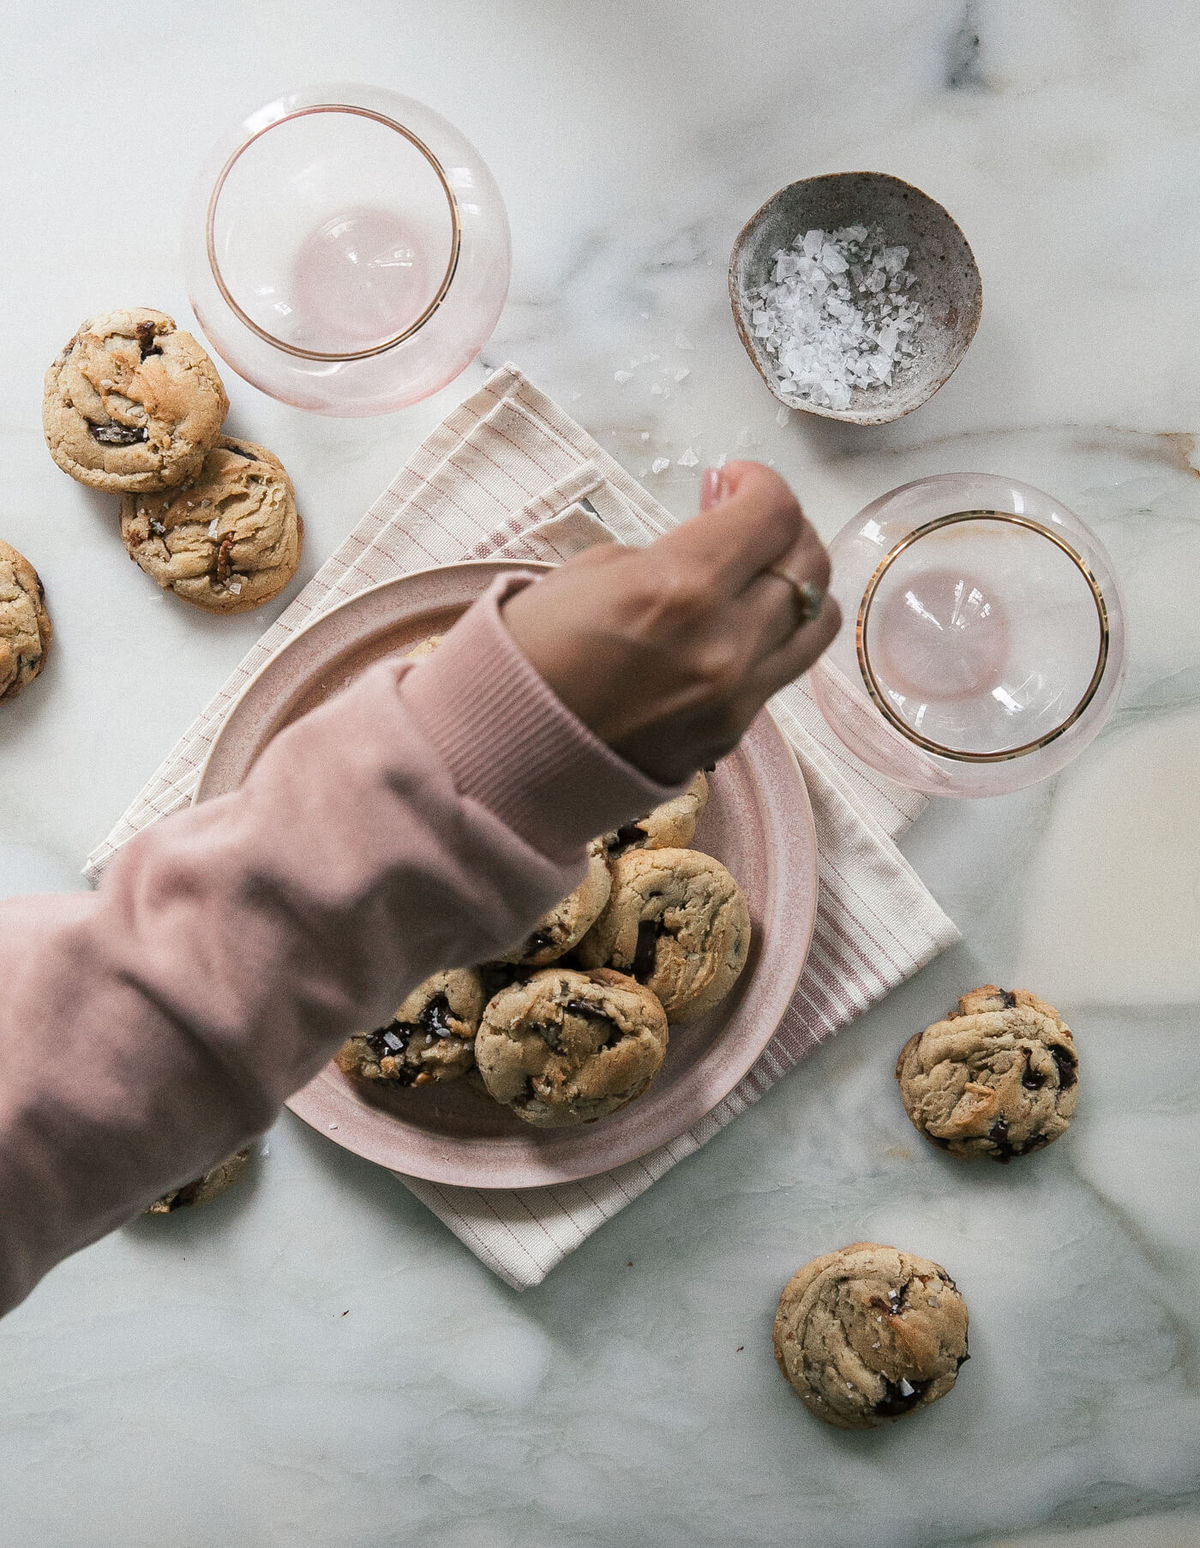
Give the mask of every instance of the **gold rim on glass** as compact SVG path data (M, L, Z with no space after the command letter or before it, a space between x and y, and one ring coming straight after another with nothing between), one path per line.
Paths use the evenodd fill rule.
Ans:
M369 358L385 352L412 336L425 324L444 301L458 265L461 247L461 223L458 203L444 169L436 156L420 138L399 122L377 111L351 104L328 103L309 106L284 115L261 128L242 142L228 159L217 178L208 204L206 220L206 247L210 269L218 289L225 302L246 327L266 343L291 355L314 361L341 362ZM223 188L237 161L262 136L284 124L317 113L349 113L371 120L398 133L424 156L440 182L449 207L452 229L451 251L445 272L434 296L420 315L402 331L376 345L352 352L324 352L293 345L275 336L252 320L234 298L227 286L217 258L214 230L217 204Z
M1041 749L1058 738L1080 718L1096 694L1105 671L1110 647L1110 637L1107 607L1098 582L1084 559L1062 538L1038 522L1014 514L987 510L968 510L939 517L913 530L886 554L867 584L859 609L856 626L856 648L861 674L870 697L889 723L908 740L925 751L957 762L987 764L1008 761ZM917 540L953 523L982 520L1000 521L1023 527L1055 544L1075 565L1092 593L1100 631L1100 640L1095 668L1087 688L1071 713L1051 730L1035 740L1010 749L980 753L962 751L928 739L912 728L896 713L876 679L867 648L867 624L878 587L896 559Z

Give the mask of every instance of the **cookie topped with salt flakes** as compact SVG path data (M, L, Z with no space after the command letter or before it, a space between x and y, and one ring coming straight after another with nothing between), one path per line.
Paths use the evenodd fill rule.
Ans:
M248 441L225 435L205 459L198 479L180 489L160 494L124 496L121 506L121 535L131 558L166 590L207 611L223 613L243 612L271 600L290 582L299 564L304 525L296 509L292 484L280 461L269 451Z

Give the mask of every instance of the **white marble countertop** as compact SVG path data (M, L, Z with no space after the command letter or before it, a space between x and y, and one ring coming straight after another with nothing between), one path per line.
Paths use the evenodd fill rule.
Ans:
M48 669L0 724L0 890L74 888L86 852L273 614L210 619L159 593L122 552L112 502L67 481L46 455L39 424L42 370L84 315L143 302L189 317L177 248L184 201L199 158L243 112L294 84L370 80L423 98L465 128L502 184L515 235L513 294L485 357L436 400L391 418L338 422L284 409L227 373L234 429L274 448L293 474L308 527L306 580L433 423L494 364L512 357L638 475L672 458L650 485L681 516L694 508L699 470L674 465L683 452L761 456L791 478L826 536L883 489L924 473L967 468L1003 472L1051 490L1099 530L1121 572L1134 642L1124 700L1106 733L1056 781L1001 801L931 805L904 845L965 939L602 1230L534 1292L510 1293L389 1177L284 1117L268 1137L250 1183L204 1213L129 1228L59 1268L0 1329L0 1541L11 1546L420 1544L429 1548L822 1544L826 1548L988 1543L1088 1526L1082 1544L1179 1546L1200 1541L1200 1079L1195 1005L1200 996L1200 616L1188 589L1200 571L1200 209L1195 16L1179 0L749 0L598 0L364 0L334 9L305 0L30 7L8 0L0 62L7 198L0 380L1 532L45 577L57 634ZM864 431L777 412L734 337L725 294L725 263L737 227L776 187L806 173L863 167L898 173L945 203L970 237L984 278L984 321L962 367L933 401L893 427ZM899 1243L950 1266L972 1308L972 1360L951 1399L908 1423L862 1437L825 1432L791 1397L770 1360L769 1326L780 1285L809 1255L863 1237ZM916 1148L890 1076L897 1046L973 984L987 979L1033 987L1064 1009L1083 1051L1084 1093L1070 1135L1026 1166L960 1168Z

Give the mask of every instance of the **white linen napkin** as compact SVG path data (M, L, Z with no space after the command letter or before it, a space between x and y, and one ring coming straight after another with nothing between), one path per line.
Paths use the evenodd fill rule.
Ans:
M925 799L866 768L832 735L804 686L791 685L769 707L800 760L813 809L818 837L820 890L815 931L804 975L778 1031L754 1067L724 1100L689 1131L645 1157L579 1183L520 1190L468 1190L395 1174L488 1266L516 1289L533 1285L607 1220L749 1106L798 1062L954 941L959 935L892 842L924 807ZM143 828L192 801L198 773L220 725L240 691L271 655L312 619L371 585L435 565L495 557L560 560L598 541L645 544L673 524L670 515L583 430L511 365L504 366L436 428L335 552L250 651L163 762L104 841L90 854L84 873L94 884L119 847Z

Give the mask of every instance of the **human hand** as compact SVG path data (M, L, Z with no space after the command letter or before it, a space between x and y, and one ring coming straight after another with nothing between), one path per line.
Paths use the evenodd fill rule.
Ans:
M741 462L705 474L700 514L644 549L605 545L588 550L517 593L504 605L504 620L518 646L557 695L597 736L634 765L663 783L675 783L731 750L768 697L809 668L835 636L841 621L837 603L826 597L816 618L807 618L800 589L806 584L822 593L830 580L829 556L785 481L759 463Z

